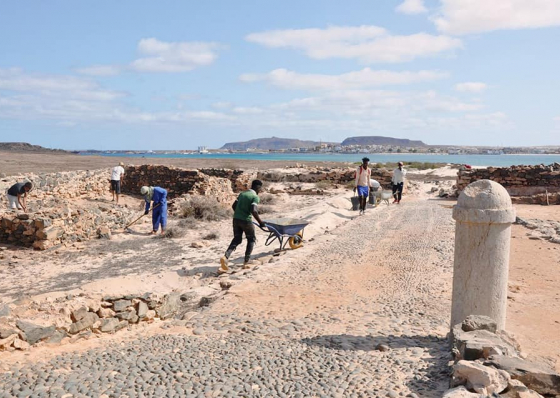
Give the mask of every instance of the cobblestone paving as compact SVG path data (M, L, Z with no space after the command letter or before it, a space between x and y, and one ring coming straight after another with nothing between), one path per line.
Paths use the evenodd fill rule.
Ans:
M256 288L247 292L235 290L188 321L195 335L160 335L125 343L113 343L102 349L60 355L47 362L14 367L0 376L0 397L313 397L440 397L447 386L449 351L445 337L449 320L449 292L453 226L449 210L429 201L417 201L390 207L353 220L317 242L307 256L296 263L279 259L276 272L266 275L265 265L243 277L232 278L232 282L243 284L243 279L262 273Z

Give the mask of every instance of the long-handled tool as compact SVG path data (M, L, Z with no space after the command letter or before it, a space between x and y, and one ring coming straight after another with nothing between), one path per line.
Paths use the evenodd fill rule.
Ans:
M147 213L143 213L142 215L127 225L124 229L126 232L129 228L129 227L133 225L146 215L147 215ZM149 210L148 213L159 206L161 205L158 203Z

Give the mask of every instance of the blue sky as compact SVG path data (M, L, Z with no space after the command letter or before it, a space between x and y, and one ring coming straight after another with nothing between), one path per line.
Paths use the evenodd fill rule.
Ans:
M348 136L379 135L422 140L430 144L485 145L560 145L560 56L557 48L560 37L560 0L411 0L203 1L48 1L4 1L0 7L0 141L20 141L67 149L193 149L200 145L216 148L227 142L274 136L339 142Z

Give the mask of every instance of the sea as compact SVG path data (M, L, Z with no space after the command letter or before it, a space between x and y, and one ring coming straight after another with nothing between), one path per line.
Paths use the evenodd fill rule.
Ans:
M173 158L196 159L210 159L237 160L287 161L308 162L358 162L364 157L368 157L373 163L392 163L400 161L407 162L418 162L441 163L464 164L474 166L487 166L506 167L514 165L548 165L556 162L560 164L560 154L554 154L548 155L544 154L484 155L458 155L436 154L397 154L361 153L357 154L321 153L256 153L252 152L242 153L213 153L203 154L195 153L191 154L171 153L167 154L161 153L89 153L85 152L81 155L97 155L115 157L146 158Z

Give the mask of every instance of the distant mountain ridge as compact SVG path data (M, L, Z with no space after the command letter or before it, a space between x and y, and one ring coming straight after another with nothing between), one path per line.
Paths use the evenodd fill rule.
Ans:
M428 146L421 141L380 136L358 136L356 137L349 137L344 140L341 144L342 146L357 145L391 145L409 147L423 147Z
M322 144L319 142L275 137L269 138L260 138L247 141L227 143L219 149L226 150L244 151L248 149L267 150L280 150L294 148L312 148ZM380 136L359 136L355 137L347 137L340 145L344 146L355 145L390 145L406 147L426 147L427 145L421 141L388 137ZM337 145L339 143L323 142L324 143Z
M266 150L278 150L294 148L309 148L317 146L320 144L319 142L285 138L272 137L270 138L262 138L250 140L248 141L227 143L220 148L224 150L232 150L241 151L249 149Z
M37 145L33 145L28 143L22 142L0 142L0 151L23 152L43 153L50 152L55 152L63 154L66 153L71 153L65 150L57 149L51 149L47 148Z

